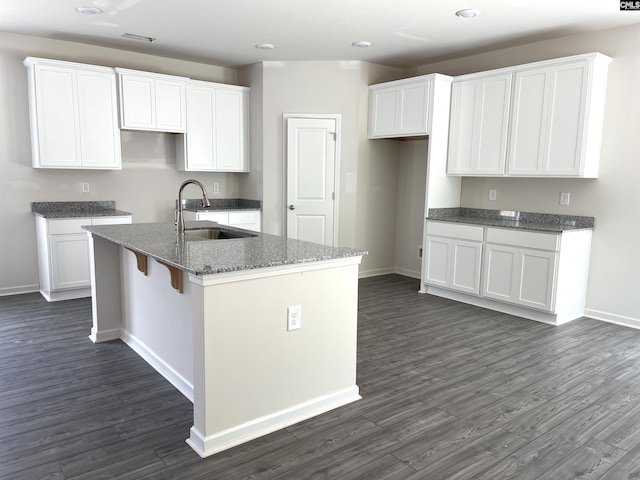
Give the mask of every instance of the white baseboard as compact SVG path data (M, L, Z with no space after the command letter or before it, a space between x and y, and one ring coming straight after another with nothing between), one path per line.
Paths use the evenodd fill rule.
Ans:
M93 343L99 343L116 340L120 339L121 335L121 330L119 329L104 330L100 331L95 330L95 327L92 327L89 337Z
M366 271L360 270L359 273L359 278L366 278L385 275L392 274L397 274L417 279L421 278L421 271L414 271L406 269L398 268L383 268L385 269L364 270Z
M416 279L420 279L421 277L421 272L419 271L414 271L406 269L398 268L394 268L394 273L408 277Z
M613 314L592 309L585 309L584 315L590 318L615 324L632 328L640 329L640 319L619 315Z
M385 269L363 270L361 269L359 272L359 278L367 278L371 277L384 275L391 274L395 273L397 271L393 268L383 268Z
M139 355L178 390L188 399L192 402L194 401L193 385L161 359L150 349L142 342L125 330L122 330L121 335L122 341L126 344Z
M91 291L91 287L85 287L87 288L82 288L66 290L62 290L53 292L46 291L41 289L40 292L43 296L48 302L52 302L83 298L91 297L92 293Z
M0 296L7 296L28 293L39 292L39 284L34 284L32 285L27 285L11 287L6 287L0 288Z
M582 315L566 317L558 314L549 313L515 305L504 303L487 298L468 294L438 287L427 285L422 293L426 293L453 300L508 314L557 326L563 324L581 317Z
M329 395L317 398L245 423L227 430L222 431L206 437L193 426L190 431L190 438L186 440L187 444L202 457L206 457L248 441L276 431L291 425L355 401L361 399L357 385Z

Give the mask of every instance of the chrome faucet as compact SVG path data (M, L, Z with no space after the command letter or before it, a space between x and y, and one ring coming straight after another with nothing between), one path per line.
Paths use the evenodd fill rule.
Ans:
M202 207L210 207L210 203L205 189L203 185L198 181L194 179L191 179L184 181L180 187L178 195L178 200L176 208L176 214L177 236L184 236L184 231L185 229L183 213L182 194L185 187L189 184L194 184L200 187L203 196L202 201Z

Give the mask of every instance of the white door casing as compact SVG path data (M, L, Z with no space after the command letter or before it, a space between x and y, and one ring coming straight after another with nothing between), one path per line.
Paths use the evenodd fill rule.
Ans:
M287 236L295 239L336 246L338 233L337 223L338 213L338 198L339 146L341 115L322 115L318 114L300 115L284 114L285 125L286 183L285 199Z

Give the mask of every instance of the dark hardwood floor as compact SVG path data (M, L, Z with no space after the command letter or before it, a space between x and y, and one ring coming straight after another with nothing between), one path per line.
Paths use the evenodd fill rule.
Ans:
M192 421L192 405L121 341L95 345L89 341L91 303L89 299L48 303L37 293L0 298L0 479L173 479L408 480L591 479L616 480L640 478L640 331L586 319L554 327L417 293L418 281L395 275L362 280L360 284L358 381L364 399L203 460L185 444Z

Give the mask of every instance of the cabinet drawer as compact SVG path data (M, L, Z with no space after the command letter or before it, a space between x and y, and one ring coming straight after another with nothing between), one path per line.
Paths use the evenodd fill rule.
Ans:
M434 235L454 238L481 242L483 239L483 235L484 227L462 224L446 222L439 222L427 221L427 235Z
M86 231L81 228L84 225L91 225L91 218L76 218L72 219L56 219L48 221L49 230L49 234L69 234L86 233Z
M203 213L199 212L197 214L197 220L206 220L216 222L227 225L229 222L229 217L228 213L224 212L207 212Z
M505 245L554 251L559 250L560 242L560 235L551 233L542 233L507 229L487 228L486 239L487 243L501 244Z
M241 212L229 212L229 224L234 225L254 223L257 223L257 216L258 212L254 211L245 211Z
M92 219L91 223L93 226L104 225L125 224L129 224L133 222L131 222L131 217L127 216L104 216L106 217L94 218Z

